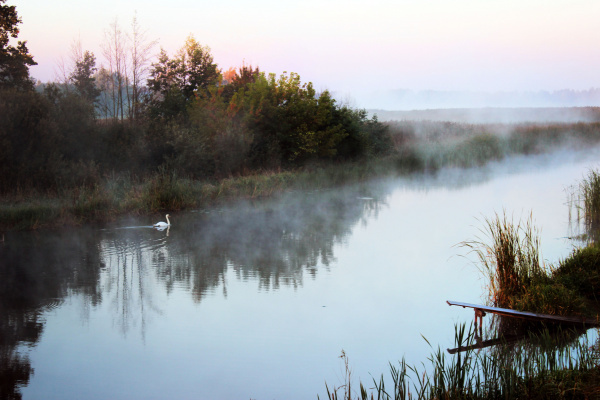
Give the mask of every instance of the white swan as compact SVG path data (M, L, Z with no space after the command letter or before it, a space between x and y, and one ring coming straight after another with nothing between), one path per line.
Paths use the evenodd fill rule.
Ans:
M161 221L153 225L153 227L159 228L163 228L171 226L169 218L170 215L168 214L167 213L166 218L167 222L166 223Z

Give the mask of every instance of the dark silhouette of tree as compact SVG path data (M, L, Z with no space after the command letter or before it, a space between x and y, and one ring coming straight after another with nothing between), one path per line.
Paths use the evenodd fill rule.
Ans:
M201 45L191 34L174 58L170 58L162 49L157 63L153 64L148 81L148 87L152 94L151 105L151 116L173 117L185 112L185 108L189 101L199 92L203 92L218 84L221 77L217 64L213 62L213 57L210 52L210 48Z
M8 88L15 87L21 89L33 89L33 82L29 75L29 66L37 65L33 58L29 53L26 45L26 41L18 41L17 46L9 45L10 38L17 39L20 29L16 26L22 22L17 13L15 6L8 6L3 4L7 0L0 0L0 88Z
M94 75L97 70L96 65L96 59L93 53L86 51L85 52L80 60L76 61L75 67L70 76L70 80L82 97L91 103L94 103L100 94L100 91L96 85L96 80Z

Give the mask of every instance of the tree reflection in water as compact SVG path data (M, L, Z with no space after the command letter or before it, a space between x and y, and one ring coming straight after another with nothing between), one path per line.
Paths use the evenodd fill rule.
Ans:
M43 312L58 306L68 293L82 293L89 304L98 304L101 300L101 294L97 286L98 271L103 265L98 249L99 237L96 231L82 229L75 232L68 231L39 233L12 233L6 235L6 241L0 247L0 337L0 398L22 398L18 388L27 385L33 370L27 355L27 348L35 345L40 339L43 329Z
M194 213L183 213L173 216L173 225L170 230L158 231L144 227L130 229L90 227L39 233L9 233L0 249L0 340L0 398L21 398L19 387L26 386L34 370L28 359L27 350L40 340L44 325L44 312L57 307L71 294L83 297L82 318L86 319L91 308L110 304L115 324L125 336L134 327L139 328L143 338L150 317L162 313L155 297L162 295L159 287L166 296L177 288L189 291L197 303L220 286L227 296L226 272L231 268L238 280L257 280L259 290L276 290L281 286L302 287L305 271L314 279L321 265L327 269L335 258L334 245L342 243L355 225L377 215L388 190L383 186L373 187L286 195L285 199L274 199L253 203L239 203L226 208Z

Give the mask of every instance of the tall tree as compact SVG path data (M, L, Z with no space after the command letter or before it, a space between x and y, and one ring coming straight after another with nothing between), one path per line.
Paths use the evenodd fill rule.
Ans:
M102 46L104 56L108 63L108 70L110 75L114 80L111 86L112 110L112 114L115 119L125 119L125 108L129 106L129 92L126 90L129 83L127 70L128 68L127 58L126 37L119 26L117 18L110 24L109 28L105 33L105 40Z
M208 89L217 85L221 78L220 72L212 57L209 47L200 45L191 34L174 58L170 58L165 51L161 50L157 63L152 64L148 86L152 94L151 114L155 116L171 117L185 112L185 107L195 96L199 92L204 92Z
M177 57L180 69L179 69L181 89L186 98L191 98L195 91L202 89L207 89L209 86L214 85L218 82L220 75L218 67L213 61L213 57L208 46L202 46L191 34L187 39L184 45L179 51Z
M96 65L96 59L93 53L86 51L85 52L80 60L76 61L75 67L70 76L70 81L75 87L79 94L90 103L95 103L100 93L100 91L96 85L96 79L94 75L97 70Z
M228 101L239 91L244 91L248 84L254 83L261 73L258 67L254 68L250 65L246 65L245 62L237 70L232 67L223 73L223 81L224 87L222 95L225 100Z
M17 45L13 46L9 44L10 38L16 39L19 33L19 29L17 25L23 22L17 13L16 6L3 5L7 0L0 0L0 88L16 87L22 89L33 89L33 82L29 75L29 67L37 64L29 53L26 45L26 41L18 41Z
M131 26L130 43L130 59L131 65L130 69L131 73L130 81L131 85L131 103L129 109L129 117L132 121L138 118L141 110L140 109L142 102L143 81L146 77L149 69L149 61L152 55L151 53L153 48L156 44L156 40L150 41L147 37L147 32L142 30L137 20L137 16L134 16Z

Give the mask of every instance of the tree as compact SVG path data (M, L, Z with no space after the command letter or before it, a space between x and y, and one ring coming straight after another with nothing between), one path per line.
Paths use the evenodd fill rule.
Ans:
M206 93L209 88L217 85L221 78L219 70L215 63L208 47L200 45L191 34L174 58L170 58L164 49L162 49L157 63L152 64L148 86L152 94L151 105L151 115L170 118L185 113L186 106L199 92Z
M108 68L109 74L113 79L111 86L112 113L113 118L123 120L125 117L125 100L128 108L130 104L129 93L127 89L129 83L127 69L127 57L126 38L119 26L117 18L110 25L108 30L105 31L105 40L102 46L103 53L105 58L108 62Z
M86 51L85 52L80 60L76 61L74 70L70 73L70 81L75 87L80 95L90 103L95 103L100 94L100 90L96 86L94 74L97 70L96 66L96 59L93 53Z
M17 25L23 21L18 17L15 6L11 6L3 5L7 0L0 0L0 88L4 88L15 87L21 89L33 89L33 82L29 75L29 67L37 64L29 53L26 45L26 41L18 41L17 46L9 45L10 38L17 39L19 32Z
M141 29L136 16L134 16L131 26L130 46L131 76L130 80L132 92L131 95L131 103L129 109L129 116L132 121L139 117L143 93L142 83L146 76L149 70L148 66L151 55L151 51L156 44L156 40L150 42L147 38L147 33Z
M227 101L231 100L235 93L245 90L248 85L254 83L261 73L258 67L254 68L250 65L243 63L241 67L239 67L237 71L232 67L223 73L223 81L224 87L223 94L223 98Z
M196 91L202 89L206 89L210 86L217 84L220 74L217 66L213 61L213 57L210 52L210 48L199 44L191 34L187 39L183 47L179 50L177 59L178 67L180 88L183 94L187 99L191 98Z
M253 136L251 155L254 166L261 167L276 167L280 164L288 165L301 164L311 159L330 158L337 156L337 148L347 135L343 125L334 119L336 108L335 101L327 91L317 95L312 83L302 83L297 73L284 73L278 78L273 74L260 73L254 79L241 87L230 100L229 110L245 114L245 120ZM254 77L250 68L248 78Z

